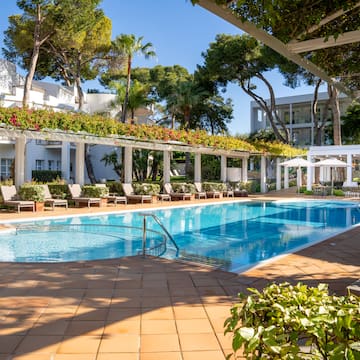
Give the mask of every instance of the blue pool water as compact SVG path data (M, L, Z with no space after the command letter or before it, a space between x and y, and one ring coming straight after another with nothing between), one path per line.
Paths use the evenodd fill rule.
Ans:
M241 271L267 259L301 248L330 237L360 223L360 204L348 202L307 201L285 202L254 202L250 201L208 205L180 207L152 210L173 237L180 249L180 256L197 261L204 261L219 266L229 271ZM135 255L141 249L143 217L136 212L123 212L105 215L73 217L32 222L42 226L37 230L2 233L0 240L0 261L29 262L47 262L104 259ZM160 226L149 218L147 222L149 228L161 232ZM150 242L156 243L161 236L155 233L148 237ZM137 226L138 230L128 228Z

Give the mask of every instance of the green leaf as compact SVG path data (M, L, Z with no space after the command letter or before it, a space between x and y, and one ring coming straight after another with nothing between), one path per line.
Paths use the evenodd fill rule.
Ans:
M254 337L255 334L255 330L252 328L247 327L243 327L239 329L240 336L244 338L244 339L248 341L249 340Z

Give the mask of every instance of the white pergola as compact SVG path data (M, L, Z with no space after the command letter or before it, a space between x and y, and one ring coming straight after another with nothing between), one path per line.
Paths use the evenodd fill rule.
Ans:
M348 187L356 187L359 185L352 181L353 177L353 161L356 159L360 159L360 145L343 145L339 146L312 146L309 150L307 156L308 161L313 162L319 159L324 159L332 157L339 158L344 158L347 164L346 171L345 180L343 186ZM314 181L314 168L310 167L311 168L307 168L307 190L311 190L312 184Z
M192 145L174 141L142 140L131 137L119 136L115 135L107 137L101 137L86 133L79 132L77 133L49 129L40 131L30 130L21 130L5 126L0 126L0 137L12 139L15 141L15 185L18 187L25 182L26 141L35 139L39 140L56 141L62 142L61 151L62 170L69 168L69 156L68 151L70 143L74 143L76 148L75 163L75 183L84 184L84 178L85 168L84 164L85 152L85 144L98 144L124 148L125 155L124 170L124 181L128 183L132 183L132 149L146 149L159 151L163 151L163 159L164 167L163 172L164 182L170 182L170 154L174 151L189 152L195 154L194 174L194 181L201 182L201 154L221 156L221 181L227 182L227 158L237 158L242 160L242 181L247 181L248 177L247 171L249 155L257 155L259 154L240 150L228 150ZM261 177L266 181L266 176Z
M235 14L231 6L235 1L231 0L227 1L227 5L218 4L215 0L197 0L198 5L220 17L252 36L288 59L330 84L334 85L338 90L351 96L352 92L339 81L330 76L320 67L308 60L304 53L326 48L339 46L352 43L356 43L360 41L360 30L350 31L344 33L337 36L330 36L327 38L315 38L304 41L299 41L295 38L287 43L283 42L271 34L260 28L251 22L240 18ZM330 13L325 14L322 20L318 23L311 25L306 31L307 34L311 34L325 25L351 11L360 7L360 0L346 9L339 9Z

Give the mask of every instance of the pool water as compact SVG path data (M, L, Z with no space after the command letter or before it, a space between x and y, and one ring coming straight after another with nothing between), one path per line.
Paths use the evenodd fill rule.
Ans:
M282 254L288 253L323 240L346 230L360 223L360 208L358 203L335 201L289 201L268 202L236 202L208 205L187 206L152 210L173 237L180 249L180 257L196 261L203 261L230 271L242 271L260 262ZM141 229L143 218L136 212L123 212L105 215L73 217L35 222L47 231L20 231L17 235L12 232L1 234L0 245L0 261L42 262L105 259L134 255L141 249L142 232L129 230L129 226ZM148 228L161 232L159 225L147 217ZM52 227L61 225L76 225L79 230L66 230L66 226L58 229ZM117 226L127 227L127 231L120 230ZM157 241L156 236L149 241ZM91 231L84 229L91 227Z

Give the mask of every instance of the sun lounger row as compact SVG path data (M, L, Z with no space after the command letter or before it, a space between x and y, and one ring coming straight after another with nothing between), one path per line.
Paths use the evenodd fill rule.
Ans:
M153 195L136 193L131 183L125 183L121 184L123 195L113 193L109 193L109 190L105 184L95 184L96 188L104 189L101 191L94 191L94 186L81 186L78 184L70 184L67 186L70 196L76 207L85 206L89 208L93 205L100 206L105 202L106 204L111 203L115 205L119 204L136 203L151 203L156 199L160 201L185 200L213 198L219 198L225 196L234 196L234 192L231 190L218 191L211 188L203 189L200 181L193 184L181 184L177 183L175 188L169 183L164 184L164 194L157 191ZM14 185L9 186L1 185L1 193L4 205L15 208L18 213L23 209L28 209L35 211L36 202L29 198L21 198L18 193ZM47 184L39 185L32 185L30 186L42 189L42 194L43 202L53 210L57 206L61 206L68 209L68 200L60 197L58 198L51 195L49 188ZM151 186L155 186L159 189L159 185L142 184L144 188ZM136 190L139 191L139 185L136 185Z

